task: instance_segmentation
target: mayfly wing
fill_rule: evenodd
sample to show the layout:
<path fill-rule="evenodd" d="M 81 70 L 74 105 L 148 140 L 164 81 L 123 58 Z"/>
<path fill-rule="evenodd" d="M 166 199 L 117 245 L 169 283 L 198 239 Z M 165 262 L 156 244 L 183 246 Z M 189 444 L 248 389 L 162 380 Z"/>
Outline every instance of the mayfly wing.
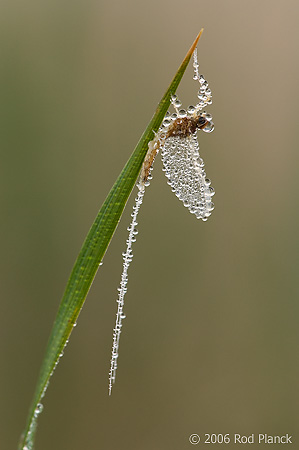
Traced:
<path fill-rule="evenodd" d="M 185 137 L 177 136 L 170 136 L 164 141 L 161 153 L 164 171 L 172 190 L 175 194 L 189 210 L 193 214 L 199 219 L 206 220 L 210 216 L 214 206 L 211 198 L 214 194 L 214 190 L 211 186 L 210 180 L 206 178 L 206 174 L 204 168 L 204 163 L 199 154 L 199 147 L 197 139 L 197 132 Z"/>

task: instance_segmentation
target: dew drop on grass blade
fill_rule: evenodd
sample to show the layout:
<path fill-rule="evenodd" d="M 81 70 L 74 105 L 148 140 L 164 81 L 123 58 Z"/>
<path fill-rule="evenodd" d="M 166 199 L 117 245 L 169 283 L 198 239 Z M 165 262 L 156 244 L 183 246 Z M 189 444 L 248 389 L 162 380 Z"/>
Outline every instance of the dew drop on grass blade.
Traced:
<path fill-rule="evenodd" d="M 199 82 L 198 102 L 184 110 L 177 95 L 172 95 L 171 102 L 175 111 L 173 114 L 167 113 L 160 128 L 155 137 L 148 145 L 148 151 L 143 164 L 137 186 L 138 190 L 133 209 L 131 223 L 128 228 L 129 234 L 126 244 L 126 250 L 123 254 L 123 268 L 120 285 L 118 292 L 116 321 L 113 333 L 113 340 L 111 362 L 109 374 L 109 396 L 112 392 L 112 388 L 116 378 L 120 336 L 122 328 L 122 322 L 125 317 L 124 310 L 124 298 L 127 291 L 128 275 L 128 269 L 133 257 L 132 244 L 136 241 L 137 229 L 137 216 L 143 200 L 146 187 L 150 185 L 152 167 L 156 156 L 160 149 L 165 174 L 172 189 L 175 194 L 196 218 L 206 221 L 214 209 L 212 198 L 215 193 L 210 181 L 206 176 L 203 160 L 199 153 L 199 146 L 196 132 L 201 131 L 211 133 L 214 128 L 211 114 L 202 110 L 212 103 L 212 95 L 208 83 L 198 70 L 199 66 L 197 59 L 197 48 L 193 53 L 194 80 Z"/>

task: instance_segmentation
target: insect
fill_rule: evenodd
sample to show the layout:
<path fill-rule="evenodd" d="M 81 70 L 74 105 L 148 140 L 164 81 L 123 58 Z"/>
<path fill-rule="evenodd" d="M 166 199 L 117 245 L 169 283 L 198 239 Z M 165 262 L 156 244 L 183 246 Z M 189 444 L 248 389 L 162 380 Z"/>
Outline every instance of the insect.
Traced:
<path fill-rule="evenodd" d="M 196 218 L 206 221 L 214 209 L 212 198 L 215 193 L 210 181 L 206 176 L 203 159 L 200 157 L 197 136 L 197 131 L 212 132 L 214 128 L 212 116 L 202 110 L 212 103 L 212 95 L 204 76 L 199 74 L 196 48 L 193 55 L 194 79 L 199 82 L 198 101 L 195 106 L 189 106 L 187 110 L 180 109 L 182 105 L 177 96 L 172 94 L 171 103 L 175 110 L 173 114 L 167 113 L 159 130 L 152 141 L 148 145 L 148 150 L 140 174 L 137 186 L 138 192 L 132 214 L 132 220 L 128 229 L 129 233 L 126 250 L 123 254 L 123 270 L 118 291 L 116 322 L 113 332 L 113 340 L 111 362 L 109 374 L 109 395 L 111 395 L 112 389 L 116 376 L 120 336 L 122 327 L 122 320 L 126 317 L 123 310 L 124 304 L 124 298 L 127 291 L 128 269 L 133 257 L 132 250 L 132 244 L 136 241 L 137 229 L 137 216 L 144 197 L 145 189 L 150 183 L 154 160 L 160 150 L 163 166 L 169 184 L 176 195 Z"/>

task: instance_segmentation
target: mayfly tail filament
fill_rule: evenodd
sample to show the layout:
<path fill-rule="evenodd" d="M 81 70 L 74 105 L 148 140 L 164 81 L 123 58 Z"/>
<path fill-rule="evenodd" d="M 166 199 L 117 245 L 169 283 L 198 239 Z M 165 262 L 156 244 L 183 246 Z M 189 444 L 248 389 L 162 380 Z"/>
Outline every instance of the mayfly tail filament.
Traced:
<path fill-rule="evenodd" d="M 123 258 L 123 268 L 121 277 L 120 286 L 118 289 L 117 310 L 115 326 L 113 330 L 113 340 L 109 376 L 109 394 L 111 396 L 113 384 L 115 383 L 117 367 L 118 356 L 120 336 L 122 327 L 122 322 L 125 317 L 124 310 L 124 298 L 127 291 L 128 275 L 128 270 L 133 257 L 132 249 L 132 245 L 136 240 L 136 236 L 138 232 L 136 227 L 138 226 L 137 217 L 144 197 L 145 189 L 150 183 L 152 169 L 154 160 L 159 148 L 159 143 L 155 139 L 149 143 L 149 149 L 142 167 L 138 183 L 137 185 L 138 191 L 137 195 L 131 216 L 132 218 L 131 222 L 128 228 L 129 234 L 126 243 L 126 251 L 122 254 Z"/>

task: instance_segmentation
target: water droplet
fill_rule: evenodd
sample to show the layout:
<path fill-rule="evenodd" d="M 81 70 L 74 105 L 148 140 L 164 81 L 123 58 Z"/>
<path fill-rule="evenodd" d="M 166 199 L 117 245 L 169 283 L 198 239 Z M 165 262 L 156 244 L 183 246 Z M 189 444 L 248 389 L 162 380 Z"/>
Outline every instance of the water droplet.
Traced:
<path fill-rule="evenodd" d="M 43 404 L 39 403 L 38 403 L 36 407 L 35 411 L 39 414 L 42 412 L 44 407 L 43 408 Z"/>
<path fill-rule="evenodd" d="M 172 123 L 170 119 L 167 118 L 163 120 L 163 123 L 164 127 L 167 127 Z"/>
<path fill-rule="evenodd" d="M 201 130 L 207 133 L 211 133 L 214 129 L 214 123 L 212 122 L 208 122 L 210 123 Z"/>

